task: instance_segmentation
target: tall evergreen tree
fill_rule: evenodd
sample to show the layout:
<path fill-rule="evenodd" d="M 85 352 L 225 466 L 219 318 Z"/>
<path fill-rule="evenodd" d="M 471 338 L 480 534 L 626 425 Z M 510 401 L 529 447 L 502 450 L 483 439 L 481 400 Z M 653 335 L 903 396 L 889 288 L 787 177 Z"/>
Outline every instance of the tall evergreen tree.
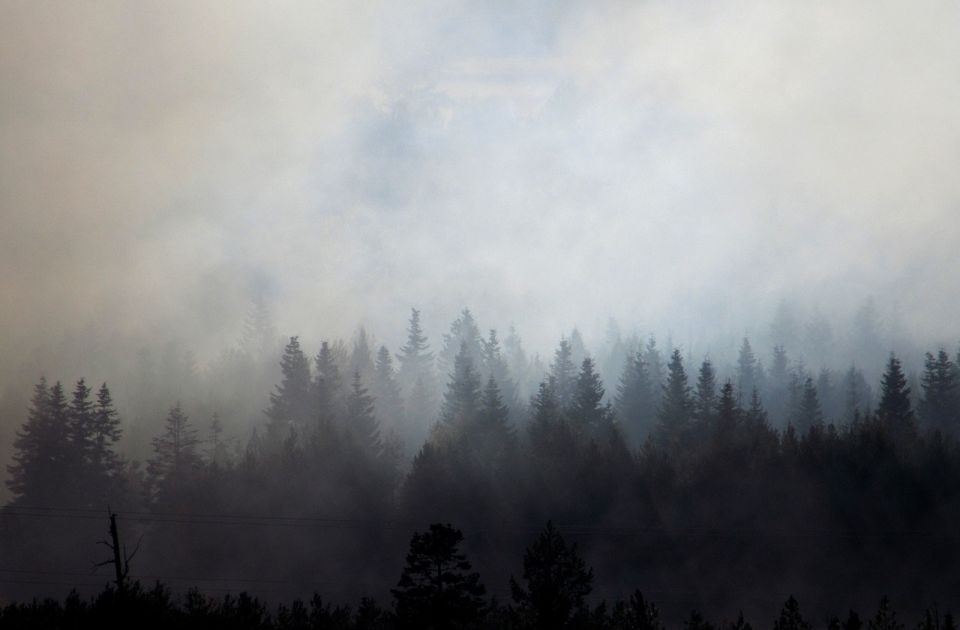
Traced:
<path fill-rule="evenodd" d="M 652 382 L 642 350 L 637 352 L 627 357 L 626 363 L 621 376 L 614 405 L 617 418 L 626 435 L 632 442 L 634 446 L 640 446 L 653 429 L 657 411 Z"/>
<path fill-rule="evenodd" d="M 573 399 L 570 406 L 570 416 L 574 423 L 589 435 L 596 435 L 611 425 L 613 413 L 611 407 L 602 403 L 605 392 L 592 358 L 586 357 L 582 362 L 580 371 L 577 377 Z"/>
<path fill-rule="evenodd" d="M 377 354 L 372 392 L 376 400 L 377 414 L 382 426 L 395 432 L 399 432 L 404 429 L 404 411 L 401 391 L 393 365 L 392 355 L 385 346 L 381 346 Z"/>
<path fill-rule="evenodd" d="M 915 432 L 914 417 L 910 397 L 911 391 L 904 376 L 899 359 L 891 353 L 886 369 L 881 382 L 881 397 L 877 411 L 878 417 L 883 424 L 896 435 L 903 436 L 911 435 Z"/>
<path fill-rule="evenodd" d="M 585 598 L 592 592 L 593 573 L 580 556 L 576 545 L 568 545 L 552 523 L 548 522 L 546 527 L 526 551 L 524 557 L 523 586 L 514 579 L 510 580 L 512 596 L 522 615 L 532 627 L 544 630 L 559 630 L 568 627 L 575 614 L 586 612 Z"/>
<path fill-rule="evenodd" d="M 554 379 L 556 396 L 561 408 L 566 409 L 571 405 L 576 387 L 576 376 L 575 369 L 572 359 L 572 351 L 569 341 L 562 337 L 560 343 L 555 353 L 550 369 L 550 376 Z"/>
<path fill-rule="evenodd" d="M 690 426 L 692 415 L 692 403 L 686 373 L 683 366 L 682 357 L 679 350 L 675 348 L 668 366 L 667 382 L 663 385 L 656 433 L 657 441 L 662 447 L 673 450 L 678 448 L 685 444 L 690 434 Z"/>
<path fill-rule="evenodd" d="M 67 406 L 60 382 L 49 388 L 44 377 L 35 386 L 26 422 L 17 433 L 14 442 L 13 464 L 8 466 L 9 477 L 6 483 L 14 496 L 13 504 L 34 505 L 54 504 L 62 498 L 69 474 L 64 465 L 65 454 L 69 451 Z"/>
<path fill-rule="evenodd" d="M 699 372 L 693 404 L 694 417 L 701 426 L 705 427 L 709 425 L 717 402 L 716 393 L 716 378 L 714 369 L 709 359 L 702 362 Z"/>
<path fill-rule="evenodd" d="M 379 424 L 376 420 L 374 398 L 368 394 L 368 390 L 364 387 L 362 377 L 359 371 L 355 371 L 351 383 L 351 388 L 346 401 L 345 420 L 346 430 L 363 452 L 372 457 L 378 456 L 382 449 Z"/>
<path fill-rule="evenodd" d="M 416 382 L 432 372 L 434 358 L 429 349 L 429 344 L 421 326 L 419 310 L 412 308 L 408 328 L 407 340 L 397 357 L 399 364 L 399 370 L 398 377 L 403 391 L 409 396 Z"/>
<path fill-rule="evenodd" d="M 311 413 L 313 422 L 318 422 L 318 429 L 322 432 L 328 431 L 338 424 L 345 410 L 345 396 L 340 369 L 334 349 L 327 341 L 322 341 L 320 350 L 314 360 L 316 373 L 312 385 L 312 404 Z"/>
<path fill-rule="evenodd" d="M 371 355 L 371 351 L 369 339 L 365 327 L 360 326 L 355 337 L 349 364 L 349 374 L 359 373 L 363 382 L 366 384 L 372 382 L 372 375 L 374 371 L 374 365 Z"/>
<path fill-rule="evenodd" d="M 460 314 L 458 318 L 451 323 L 450 332 L 443 335 L 443 347 L 439 356 L 440 368 L 447 373 L 453 369 L 458 354 L 465 350 L 472 363 L 474 369 L 478 369 L 482 361 L 482 342 L 479 328 L 470 310 L 465 308 Z"/>
<path fill-rule="evenodd" d="M 466 627 L 476 621 L 484 609 L 483 597 L 486 592 L 477 573 L 472 571 L 471 565 L 459 548 L 464 538 L 462 533 L 450 525 L 431 524 L 427 532 L 413 534 L 406 558 L 406 563 L 396 588 L 390 590 L 394 597 L 397 620 L 400 628 L 414 630 L 452 630 Z"/>
<path fill-rule="evenodd" d="M 114 487 L 119 481 L 123 471 L 123 460 L 116 451 L 116 446 L 122 435 L 119 415 L 115 408 L 109 388 L 103 383 L 97 393 L 97 398 L 93 412 L 93 420 L 94 424 L 91 460 L 95 474 L 102 477 L 108 478 Z"/>
<path fill-rule="evenodd" d="M 795 395 L 790 420 L 791 424 L 803 434 L 812 427 L 823 424 L 823 416 L 816 386 L 812 378 L 808 376 L 802 380 Z"/>
<path fill-rule="evenodd" d="M 746 398 L 754 387 L 758 386 L 757 371 L 758 368 L 756 358 L 748 339 L 745 336 L 740 348 L 737 363 L 737 385 L 738 395 L 742 398 Z"/>
<path fill-rule="evenodd" d="M 185 486 L 190 475 L 197 471 L 202 463 L 198 451 L 199 441 L 195 431 L 179 402 L 171 408 L 166 420 L 163 432 L 152 440 L 154 455 L 148 462 L 147 471 L 153 497 L 171 490 L 176 491 Z"/>
<path fill-rule="evenodd" d="M 730 444 L 733 440 L 741 418 L 741 410 L 736 400 L 732 383 L 728 380 L 722 387 L 719 398 L 716 402 L 716 410 L 715 435 L 717 440 L 722 444 Z"/>
<path fill-rule="evenodd" d="M 922 381 L 923 397 L 919 405 L 920 418 L 931 428 L 953 433 L 958 427 L 960 416 L 960 384 L 958 380 L 957 367 L 942 347 L 935 356 L 930 353 L 925 354 L 925 367 Z"/>
<path fill-rule="evenodd" d="M 300 430 L 309 425 L 313 410 L 311 379 L 309 363 L 300 346 L 298 337 L 293 336 L 285 348 L 281 361 L 282 381 L 270 395 L 270 406 L 265 412 L 268 418 L 267 433 L 267 442 L 273 448 L 278 447 L 286 437 L 292 428 Z"/>
<path fill-rule="evenodd" d="M 517 406 L 517 387 L 506 360 L 503 355 L 499 340 L 495 329 L 490 329 L 487 340 L 481 340 L 482 350 L 483 374 L 488 377 L 493 377 L 497 384 L 507 408 L 511 410 Z"/>
<path fill-rule="evenodd" d="M 446 424 L 462 428 L 473 423 L 481 405 L 481 387 L 479 378 L 474 369 L 473 361 L 469 354 L 468 346 L 464 342 L 454 361 L 454 369 L 444 395 L 441 417 Z"/>

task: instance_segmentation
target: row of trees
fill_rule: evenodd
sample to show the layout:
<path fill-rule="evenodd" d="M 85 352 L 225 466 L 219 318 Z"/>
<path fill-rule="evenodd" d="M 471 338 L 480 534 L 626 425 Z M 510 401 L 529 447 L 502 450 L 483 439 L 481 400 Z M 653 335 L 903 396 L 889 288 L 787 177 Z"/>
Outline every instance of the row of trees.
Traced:
<path fill-rule="evenodd" d="M 159 582 L 152 590 L 144 590 L 139 582 L 128 584 L 122 579 L 90 601 L 84 601 L 74 590 L 63 605 L 51 599 L 24 604 L 10 603 L 0 609 L 0 623 L 6 628 L 48 628 L 91 627 L 284 629 L 401 630 L 515 629 L 546 630 L 664 630 L 658 607 L 637 590 L 609 606 L 605 601 L 592 606 L 588 599 L 593 589 L 594 576 L 575 544 L 570 545 L 550 522 L 524 551 L 521 579 L 510 578 L 510 604 L 487 598 L 482 580 L 461 548 L 463 534 L 451 525 L 438 523 L 412 536 L 399 582 L 391 591 L 394 606 L 387 608 L 364 596 L 357 608 L 326 603 L 317 594 L 307 603 L 297 599 L 290 605 L 280 605 L 273 611 L 263 602 L 243 592 L 237 597 L 210 598 L 193 589 L 178 603 Z M 882 598 L 875 614 L 865 624 L 852 609 L 843 617 L 829 616 L 826 627 L 835 630 L 905 630 L 886 596 Z M 798 601 L 790 595 L 772 624 L 773 630 L 810 630 L 813 625 L 802 615 Z M 953 616 L 933 606 L 923 613 L 916 630 L 956 630 Z M 684 630 L 713 630 L 718 627 L 707 621 L 698 609 L 688 613 L 683 623 Z M 742 612 L 718 626 L 723 630 L 752 630 Z"/>
<path fill-rule="evenodd" d="M 494 334 L 477 347 L 458 337 L 459 348 L 450 361 L 449 378 L 422 444 L 406 469 L 394 428 L 381 420 L 409 406 L 403 383 L 423 383 L 432 360 L 415 311 L 410 338 L 394 372 L 390 352 L 381 349 L 370 373 L 384 379 L 369 385 L 360 368 L 345 374 L 343 352 L 325 343 L 311 363 L 294 337 L 282 355 L 283 376 L 271 395 L 265 422 L 238 451 L 227 449 L 215 422 L 204 439 L 180 406 L 173 407 L 144 467 L 119 455 L 119 425 L 105 386 L 90 413 L 83 411 L 88 392 L 68 402 L 59 385 L 38 384 L 11 471 L 10 486 L 17 496 L 4 516 L 11 561 L 89 564 L 91 533 L 65 512 L 51 518 L 24 511 L 28 507 L 99 509 L 105 504 L 146 515 L 134 534 L 145 536 L 141 560 L 157 575 L 218 570 L 236 577 L 270 575 L 286 585 L 321 580 L 385 584 L 391 561 L 402 546 L 391 522 L 451 521 L 483 533 L 467 544 L 491 577 L 504 581 L 530 523 L 552 520 L 573 525 L 594 565 L 603 568 L 602 593 L 615 593 L 625 583 L 644 583 L 730 602 L 744 588 L 810 593 L 821 601 L 898 591 L 915 611 L 934 594 L 942 600 L 959 591 L 955 563 L 960 553 L 951 525 L 960 515 L 960 455 L 951 434 L 936 427 L 955 425 L 956 367 L 945 351 L 930 356 L 917 416 L 909 383 L 896 356 L 888 358 L 876 405 L 855 406 L 847 421 L 824 414 L 818 388 L 805 380 L 790 406 L 792 421 L 777 429 L 758 386 L 743 392 L 742 381 L 719 376 L 709 361 L 702 362 L 694 384 L 678 349 L 657 369 L 653 343 L 629 356 L 614 395 L 608 395 L 592 357 L 574 363 L 575 345 L 564 338 L 528 404 L 520 405 L 508 384 L 513 372 L 498 363 Z M 403 377 L 403 365 L 416 365 L 421 375 Z M 881 567 L 865 578 L 853 570 L 863 566 Z M 94 473 L 106 461 L 111 462 L 108 474 Z M 269 527 L 289 527 L 277 538 Z M 243 522 L 217 515 L 244 515 Z"/>

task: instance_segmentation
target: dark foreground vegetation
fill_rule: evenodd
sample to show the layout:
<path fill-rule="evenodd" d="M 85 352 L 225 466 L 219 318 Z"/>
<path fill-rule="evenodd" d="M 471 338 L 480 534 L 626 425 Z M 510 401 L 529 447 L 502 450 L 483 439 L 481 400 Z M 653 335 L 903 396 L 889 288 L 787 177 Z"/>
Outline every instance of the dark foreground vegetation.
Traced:
<path fill-rule="evenodd" d="M 160 583 L 146 590 L 139 582 L 128 583 L 120 572 L 115 583 L 87 601 L 73 590 L 63 603 L 50 599 L 23 604 L 9 604 L 0 609 L 0 626 L 7 628 L 199 628 L 372 630 L 521 629 L 554 630 L 559 629 L 664 630 L 658 607 L 638 590 L 622 600 L 590 606 L 586 600 L 592 591 L 593 574 L 579 554 L 576 545 L 569 545 L 550 523 L 524 552 L 522 578 L 510 580 L 511 601 L 505 604 L 486 597 L 486 589 L 460 548 L 462 534 L 450 525 L 434 524 L 426 532 L 414 534 L 399 582 L 392 591 L 393 605 L 387 609 L 371 598 L 362 598 L 356 607 L 329 604 L 316 594 L 310 599 L 272 606 L 244 592 L 236 596 L 209 597 L 194 589 L 177 599 Z M 813 623 L 803 616 L 798 601 L 790 595 L 773 621 L 756 627 L 777 630 L 805 630 L 824 626 L 832 630 L 906 630 L 887 597 L 882 597 L 874 615 L 864 619 L 854 610 Z M 719 623 L 708 621 L 699 610 L 691 610 L 682 623 L 683 630 L 752 630 L 742 612 Z M 918 630 L 956 630 L 955 619 L 935 606 L 925 611 L 914 628 Z"/>
<path fill-rule="evenodd" d="M 311 362 L 296 337 L 288 339 L 263 421 L 234 449 L 216 416 L 202 438 L 182 404 L 173 404 L 143 466 L 120 449 L 122 424 L 108 387 L 37 383 L 7 480 L 15 498 L 2 511 L 2 592 L 20 602 L 73 585 L 81 593 L 61 604 L 10 605 L 3 619 L 113 615 L 126 608 L 159 624 L 269 623 L 277 627 L 303 627 L 311 619 L 368 627 L 397 622 L 423 628 L 430 587 L 396 578 L 407 553 L 407 568 L 428 566 L 414 557 L 418 541 L 428 547 L 447 531 L 446 546 L 469 558 L 483 582 L 459 560 L 451 564 L 468 607 L 449 617 L 500 628 L 541 618 L 540 627 L 562 628 L 567 621 L 542 622 L 540 587 L 529 563 L 544 523 L 551 520 L 592 570 L 571 583 L 569 618 L 589 627 L 657 627 L 636 588 L 658 603 L 664 621 L 693 630 L 709 627 L 693 608 L 724 624 L 742 614 L 766 628 L 790 595 L 799 599 L 815 626 L 848 609 L 872 612 L 885 592 L 912 623 L 934 607 L 955 608 L 960 594 L 960 477 L 958 369 L 946 350 L 931 353 L 914 388 L 896 356 L 887 355 L 875 396 L 859 368 L 813 375 L 778 345 L 765 369 L 745 339 L 735 365 L 719 369 L 705 358 L 694 371 L 679 349 L 662 356 L 654 341 L 620 344 L 616 386 L 607 393 L 596 361 L 566 338 L 543 370 L 502 348 L 495 332 L 483 338 L 465 310 L 434 357 L 414 311 L 407 342 L 399 353 L 372 352 L 360 335 L 351 352 L 324 342 Z M 104 582 L 90 567 L 102 560 L 107 505 L 121 516 L 122 539 L 136 555 L 128 578 L 168 586 L 146 591 L 135 585 L 94 595 Z M 869 630 L 898 629 L 886 604 Z M 804 628 L 789 603 L 777 629 Z M 330 601 L 275 607 L 316 591 Z M 466 534 L 462 543 L 453 529 L 427 529 L 429 523 L 453 523 Z M 223 597 L 222 592 L 245 592 L 261 599 Z M 576 575 L 582 565 L 572 559 L 562 566 Z M 337 606 L 370 597 L 350 612 Z M 933 614 L 930 628 L 952 623 Z M 859 627 L 843 613 L 841 627 Z"/>

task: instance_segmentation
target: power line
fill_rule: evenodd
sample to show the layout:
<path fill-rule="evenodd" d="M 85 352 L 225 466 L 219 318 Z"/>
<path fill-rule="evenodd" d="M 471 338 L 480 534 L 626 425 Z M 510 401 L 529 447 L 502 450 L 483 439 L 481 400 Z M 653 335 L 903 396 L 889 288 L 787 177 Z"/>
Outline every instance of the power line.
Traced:
<path fill-rule="evenodd" d="M 795 531 L 748 528 L 715 528 L 701 527 L 671 528 L 660 526 L 616 525 L 593 525 L 557 524 L 565 535 L 594 535 L 625 536 L 648 535 L 684 538 L 737 537 L 826 538 L 848 538 L 852 539 L 873 538 L 907 538 L 949 540 L 960 538 L 960 533 L 908 530 L 872 531 L 838 530 Z M 421 528 L 430 525 L 425 521 L 403 520 L 381 520 L 335 517 L 232 514 L 218 513 L 129 511 L 121 514 L 123 520 L 152 523 L 227 525 L 279 527 L 358 528 L 408 532 L 413 528 Z M 85 508 L 19 506 L 0 509 L 0 515 L 30 518 L 100 520 L 105 517 L 102 511 Z M 493 531 L 539 532 L 543 525 L 504 522 L 504 526 Z M 482 529 L 472 531 L 477 534 L 492 533 Z"/>

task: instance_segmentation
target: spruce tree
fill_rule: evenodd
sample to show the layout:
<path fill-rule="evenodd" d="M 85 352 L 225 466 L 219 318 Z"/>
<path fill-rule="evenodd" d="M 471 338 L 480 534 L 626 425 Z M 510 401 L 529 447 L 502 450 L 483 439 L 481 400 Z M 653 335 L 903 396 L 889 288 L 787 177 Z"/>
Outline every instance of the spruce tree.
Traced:
<path fill-rule="evenodd" d="M 757 362 L 751 346 L 748 339 L 745 337 L 741 345 L 737 362 L 737 384 L 738 396 L 745 398 L 754 387 L 758 386 L 757 377 Z"/>
<path fill-rule="evenodd" d="M 177 491 L 185 486 L 189 477 L 200 468 L 201 460 L 197 450 L 199 443 L 196 431 L 191 424 L 187 415 L 183 411 L 181 405 L 178 401 L 171 409 L 166 419 L 163 432 L 152 440 L 154 454 L 147 464 L 147 473 L 154 499 L 155 497 L 168 491 Z"/>
<path fill-rule="evenodd" d="M 571 420 L 583 431 L 587 434 L 596 436 L 604 429 L 609 428 L 612 418 L 612 410 L 609 406 L 602 403 L 605 392 L 592 358 L 586 357 L 582 362 L 580 371 L 577 377 L 573 398 L 570 407 Z"/>
<path fill-rule="evenodd" d="M 899 436 L 906 436 L 914 434 L 914 417 L 910 399 L 910 391 L 899 360 L 891 353 L 886 369 L 881 382 L 881 397 L 877 411 L 878 418 L 890 431 Z"/>
<path fill-rule="evenodd" d="M 482 360 L 482 348 L 480 331 L 470 310 L 465 308 L 457 319 L 451 323 L 450 332 L 443 335 L 443 347 L 439 356 L 440 368 L 447 373 L 455 366 L 456 357 L 465 350 L 473 365 L 474 369 L 478 369 Z"/>
<path fill-rule="evenodd" d="M 278 448 L 292 428 L 302 431 L 310 422 L 312 405 L 310 368 L 307 358 L 301 349 L 298 337 L 293 336 L 286 346 L 280 363 L 282 374 L 281 382 L 270 395 L 270 406 L 265 412 L 268 418 L 267 431 L 267 441 L 271 448 Z"/>
<path fill-rule="evenodd" d="M 614 407 L 617 418 L 626 435 L 636 447 L 643 443 L 653 429 L 657 411 L 657 407 L 653 390 L 653 384 L 643 352 L 639 350 L 627 358 L 618 386 Z"/>
<path fill-rule="evenodd" d="M 368 336 L 365 327 L 361 326 L 358 330 L 355 337 L 352 351 L 349 363 L 349 374 L 359 373 L 364 384 L 370 383 L 374 368 Z"/>
<path fill-rule="evenodd" d="M 568 545 L 552 523 L 548 522 L 547 526 L 525 552 L 523 563 L 523 586 L 511 577 L 510 583 L 513 599 L 525 620 L 533 627 L 544 630 L 553 630 L 565 628 L 576 613 L 583 613 L 586 609 L 585 598 L 592 592 L 593 573 L 580 556 L 576 545 Z"/>
<path fill-rule="evenodd" d="M 716 439 L 722 444 L 730 444 L 734 438 L 741 418 L 741 410 L 736 400 L 732 383 L 728 380 L 722 387 L 719 398 L 716 402 L 716 412 L 715 431 Z"/>
<path fill-rule="evenodd" d="M 326 431 L 337 424 L 342 414 L 344 405 L 341 373 L 333 349 L 327 341 L 322 341 L 320 350 L 314 360 L 316 374 L 312 384 L 313 414 L 322 431 Z"/>
<path fill-rule="evenodd" d="M 823 424 L 823 416 L 816 387 L 812 378 L 808 376 L 803 380 L 796 406 L 794 408 L 791 422 L 801 433 L 805 433 L 811 428 Z"/>
<path fill-rule="evenodd" d="M 572 359 L 572 352 L 570 344 L 565 338 L 561 338 L 560 344 L 555 352 L 554 359 L 551 365 L 549 374 L 554 380 L 555 386 L 554 390 L 561 408 L 565 409 L 569 408 L 572 402 L 576 386 L 576 378 L 575 369 Z"/>
<path fill-rule="evenodd" d="M 716 376 L 711 362 L 707 359 L 702 362 L 699 372 L 693 404 L 694 416 L 700 426 L 705 428 L 709 425 L 717 402 L 716 393 Z"/>
<path fill-rule="evenodd" d="M 784 605 L 777 620 L 774 622 L 774 630 L 810 630 L 811 626 L 801 615 L 799 605 L 796 599 L 791 595 Z"/>
<path fill-rule="evenodd" d="M 679 350 L 674 350 L 668 368 L 667 382 L 662 386 L 661 404 L 658 413 L 658 423 L 656 431 L 656 438 L 661 447 L 673 450 L 683 446 L 689 438 L 692 413 L 692 403 L 686 374 L 684 369 L 681 355 Z"/>
<path fill-rule="evenodd" d="M 926 352 L 924 373 L 922 379 L 923 396 L 918 409 L 921 418 L 930 428 L 946 432 L 954 432 L 957 427 L 960 410 L 960 384 L 958 380 L 957 367 L 942 347 L 935 356 Z"/>
<path fill-rule="evenodd" d="M 429 350 L 429 344 L 427 338 L 423 332 L 420 320 L 420 311 L 412 307 L 408 328 L 407 340 L 397 357 L 400 365 L 398 376 L 403 391 L 409 395 L 418 379 L 422 379 L 432 371 L 434 356 Z"/>
<path fill-rule="evenodd" d="M 497 383 L 504 401 L 508 409 L 514 409 L 517 404 L 517 387 L 516 382 L 512 376 L 507 362 L 503 356 L 499 340 L 495 329 L 491 329 L 487 339 L 481 341 L 482 349 L 483 374 L 488 377 L 493 377 Z"/>
<path fill-rule="evenodd" d="M 377 414 L 383 427 L 396 432 L 401 431 L 404 427 L 404 408 L 400 388 L 393 365 L 392 355 L 385 346 L 381 346 L 377 354 L 375 368 L 372 391 L 377 404 Z"/>
<path fill-rule="evenodd" d="M 444 397 L 441 415 L 442 420 L 448 425 L 463 428 L 473 423 L 481 405 L 481 387 L 479 377 L 476 373 L 467 345 L 463 342 L 454 362 L 454 370 L 450 378 Z"/>
<path fill-rule="evenodd" d="M 54 504 L 59 498 L 65 471 L 59 458 L 68 449 L 65 410 L 59 419 L 55 406 L 63 406 L 62 388 L 58 383 L 51 388 L 43 377 L 35 386 L 26 421 L 17 433 L 14 442 L 13 463 L 7 467 L 9 477 L 6 482 L 14 497 L 13 504 L 34 505 Z M 53 402 L 55 388 L 59 390 L 59 402 Z"/>
<path fill-rule="evenodd" d="M 351 388 L 346 402 L 345 425 L 348 433 L 365 454 L 372 457 L 378 456 L 382 449 L 379 426 L 376 418 L 374 400 L 363 385 L 362 377 L 359 371 L 355 371 L 351 383 Z"/>
<path fill-rule="evenodd" d="M 110 391 L 106 383 L 103 383 L 97 393 L 97 399 L 93 410 L 94 422 L 93 441 L 91 459 L 95 474 L 109 479 L 114 487 L 118 483 L 123 471 L 123 460 L 116 450 L 116 446 L 122 436 L 122 432 L 119 416 L 115 408 Z"/>

